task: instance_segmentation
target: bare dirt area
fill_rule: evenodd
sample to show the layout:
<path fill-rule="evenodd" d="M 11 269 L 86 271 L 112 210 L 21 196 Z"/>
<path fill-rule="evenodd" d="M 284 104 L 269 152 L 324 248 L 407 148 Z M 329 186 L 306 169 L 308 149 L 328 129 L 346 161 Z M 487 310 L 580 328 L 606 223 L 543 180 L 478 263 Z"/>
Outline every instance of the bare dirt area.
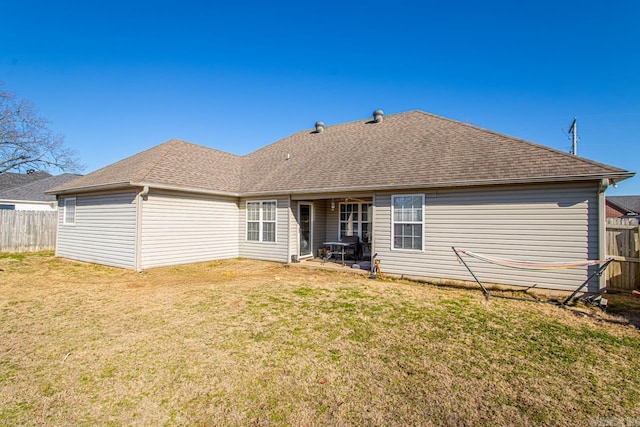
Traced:
<path fill-rule="evenodd" d="M 155 269 L 142 273 L 58 259 L 48 254 L 0 256 L 0 424 L 7 425 L 364 425 L 640 425 L 640 331 L 632 321 L 639 308 L 632 296 L 612 296 L 611 313 L 585 306 L 563 309 L 550 305 L 499 299 L 486 301 L 478 290 L 435 286 L 399 280 L 373 280 L 357 274 L 246 260 L 231 260 Z"/>

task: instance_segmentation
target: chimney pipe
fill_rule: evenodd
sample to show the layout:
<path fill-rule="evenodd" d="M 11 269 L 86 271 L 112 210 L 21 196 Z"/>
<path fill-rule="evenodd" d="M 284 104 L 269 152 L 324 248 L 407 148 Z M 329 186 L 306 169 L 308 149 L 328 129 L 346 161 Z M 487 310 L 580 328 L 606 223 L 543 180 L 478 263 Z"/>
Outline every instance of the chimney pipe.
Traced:
<path fill-rule="evenodd" d="M 374 111 L 373 115 L 375 124 L 376 123 L 381 123 L 383 120 L 383 114 L 384 114 L 383 110 L 379 110 L 381 109 Z"/>
<path fill-rule="evenodd" d="M 315 123 L 316 133 L 322 133 L 324 129 L 325 126 L 323 122 L 321 121 L 319 121 Z"/>

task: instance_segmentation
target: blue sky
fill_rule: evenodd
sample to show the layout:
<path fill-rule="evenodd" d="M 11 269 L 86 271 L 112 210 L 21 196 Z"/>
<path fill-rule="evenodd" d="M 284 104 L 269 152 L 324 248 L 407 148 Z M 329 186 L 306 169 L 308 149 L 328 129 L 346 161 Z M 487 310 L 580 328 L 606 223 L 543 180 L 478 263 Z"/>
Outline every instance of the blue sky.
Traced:
<path fill-rule="evenodd" d="M 422 1 L 388 2 L 224 2 L 156 1 L 152 2 L 26 1 L 3 4 L 3 42 L 0 51 L 0 79 L 6 88 L 35 103 L 55 131 L 65 134 L 67 145 L 78 151 L 87 173 L 170 139 L 177 138 L 242 155 L 322 121 L 328 125 L 366 118 L 377 108 L 389 114 L 418 109 L 491 129 L 568 152 L 572 146 L 567 131 L 574 116 L 579 120 L 578 155 L 640 173 L 640 2 L 634 0 L 596 1 Z M 609 195 L 640 194 L 640 177 L 634 177 L 607 191 Z"/>

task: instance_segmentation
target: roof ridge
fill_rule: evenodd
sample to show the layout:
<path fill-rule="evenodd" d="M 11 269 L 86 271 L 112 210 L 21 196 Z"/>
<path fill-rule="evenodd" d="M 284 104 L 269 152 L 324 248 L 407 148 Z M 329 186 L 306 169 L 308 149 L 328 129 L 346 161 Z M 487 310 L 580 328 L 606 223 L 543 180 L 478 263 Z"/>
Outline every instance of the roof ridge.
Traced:
<path fill-rule="evenodd" d="M 297 135 L 311 133 L 315 132 L 314 128 L 310 128 L 297 131 L 281 138 L 269 144 L 259 148 L 240 157 L 245 158 L 254 154 L 262 151 L 272 146 L 277 144 L 282 141 L 286 140 Z M 364 122 L 363 120 L 368 120 L 365 123 L 373 122 L 373 116 L 369 119 L 357 119 L 351 121 L 338 123 L 331 125 L 327 125 L 325 124 L 324 128 L 332 128 L 350 125 L 356 123 Z M 404 115 L 417 111 L 423 112 L 419 110 L 411 110 L 409 111 L 401 112 L 397 113 L 385 114 L 384 117 Z"/>
<path fill-rule="evenodd" d="M 163 143 L 149 149 L 148 151 L 154 151 L 153 159 L 146 163 L 145 167 L 142 168 L 131 177 L 131 182 L 144 182 L 149 173 L 152 171 L 155 166 L 159 164 L 162 159 L 170 152 L 174 149 L 175 144 L 179 142 L 186 142 L 175 138 L 174 138 Z"/>

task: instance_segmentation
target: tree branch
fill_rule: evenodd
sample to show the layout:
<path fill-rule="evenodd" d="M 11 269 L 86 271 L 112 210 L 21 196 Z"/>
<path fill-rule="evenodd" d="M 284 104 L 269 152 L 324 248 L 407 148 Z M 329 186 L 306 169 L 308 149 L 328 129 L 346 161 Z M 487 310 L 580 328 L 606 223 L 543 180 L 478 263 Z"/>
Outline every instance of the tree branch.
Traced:
<path fill-rule="evenodd" d="M 49 128 L 50 122 L 38 114 L 34 105 L 26 100 L 17 100 L 14 93 L 4 90 L 0 81 L 0 174 L 12 170 L 20 171 L 27 168 L 34 169 L 40 169 L 53 168 L 65 171 L 80 171 L 85 167 L 80 163 L 76 152 L 64 146 L 64 136 L 53 133 Z"/>

